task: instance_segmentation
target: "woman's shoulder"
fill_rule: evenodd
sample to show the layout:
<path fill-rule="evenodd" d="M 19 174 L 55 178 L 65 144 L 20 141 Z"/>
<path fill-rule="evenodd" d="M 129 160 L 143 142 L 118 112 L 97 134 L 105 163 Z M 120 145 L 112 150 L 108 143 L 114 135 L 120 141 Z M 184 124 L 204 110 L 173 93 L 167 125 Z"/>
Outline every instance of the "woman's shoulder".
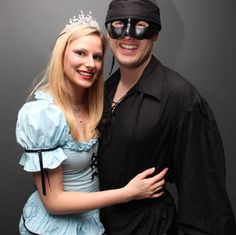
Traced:
<path fill-rule="evenodd" d="M 20 109 L 18 113 L 18 120 L 26 120 L 30 122 L 34 120 L 40 121 L 45 123 L 50 122 L 56 122 L 62 124 L 66 124 L 66 120 L 64 114 L 60 109 L 54 102 L 53 97 L 49 94 L 39 91 L 41 92 L 36 92 L 34 95 L 34 99 L 24 104 Z"/>
<path fill-rule="evenodd" d="M 24 113 L 28 114 L 44 112 L 49 112 L 51 111 L 61 113 L 60 109 L 55 105 L 53 98 L 50 94 L 39 91 L 35 93 L 34 94 L 34 99 L 27 102 L 23 105 L 19 111 L 19 113 Z"/>
<path fill-rule="evenodd" d="M 55 104 L 52 97 L 46 93 L 38 92 L 35 95 L 35 100 L 33 100 L 24 104 L 18 113 L 16 129 L 16 134 L 21 136 L 27 136 L 30 140 L 34 135 L 35 139 L 37 136 L 38 138 L 52 140 L 52 138 L 58 139 L 63 137 L 63 140 L 69 131 L 69 130 L 64 114 Z"/>

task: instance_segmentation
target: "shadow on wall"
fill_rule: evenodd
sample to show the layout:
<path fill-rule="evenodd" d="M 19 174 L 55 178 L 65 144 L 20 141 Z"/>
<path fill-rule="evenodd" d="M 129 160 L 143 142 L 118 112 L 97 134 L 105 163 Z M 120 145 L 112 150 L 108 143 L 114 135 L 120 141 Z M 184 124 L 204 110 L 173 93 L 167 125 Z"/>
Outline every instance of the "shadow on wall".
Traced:
<path fill-rule="evenodd" d="M 155 55 L 165 64 L 166 61 L 168 61 L 168 66 L 173 68 L 175 66 L 179 51 L 181 50 L 184 40 L 185 40 L 184 27 L 183 21 L 177 10 L 175 5 L 172 0 L 167 1 L 163 0 L 159 2 L 161 16 L 162 30 L 160 31 L 160 35 L 158 40 L 154 45 L 154 55 Z"/>
<path fill-rule="evenodd" d="M 153 54 L 164 64 L 171 68 L 175 67 L 179 52 L 180 52 L 185 39 L 184 28 L 184 24 L 182 19 L 177 10 L 175 4 L 171 1 L 167 1 L 163 0 L 159 1 L 159 5 L 160 9 L 161 17 L 162 30 L 160 32 L 159 38 L 154 44 Z M 177 205 L 178 203 L 178 197 L 175 185 L 167 183 L 166 187 L 171 194 L 174 198 Z M 179 235 L 182 235 L 181 231 Z"/>

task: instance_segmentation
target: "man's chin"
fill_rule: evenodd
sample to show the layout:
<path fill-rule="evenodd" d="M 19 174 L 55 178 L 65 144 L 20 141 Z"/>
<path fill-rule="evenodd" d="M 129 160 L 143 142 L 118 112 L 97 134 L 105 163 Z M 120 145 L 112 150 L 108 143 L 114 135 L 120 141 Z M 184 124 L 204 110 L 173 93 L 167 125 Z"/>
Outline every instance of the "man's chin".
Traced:
<path fill-rule="evenodd" d="M 128 69 L 133 69 L 139 67 L 140 63 L 139 63 L 131 58 L 127 58 L 126 60 L 118 60 L 118 63 L 120 67 Z"/>

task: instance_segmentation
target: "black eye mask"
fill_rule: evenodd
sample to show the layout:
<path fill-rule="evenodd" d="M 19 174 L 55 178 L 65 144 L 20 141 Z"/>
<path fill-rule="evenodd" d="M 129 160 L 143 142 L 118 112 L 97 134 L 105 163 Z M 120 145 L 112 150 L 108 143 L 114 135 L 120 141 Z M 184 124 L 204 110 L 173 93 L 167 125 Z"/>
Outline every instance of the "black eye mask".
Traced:
<path fill-rule="evenodd" d="M 115 27 L 112 23 L 115 21 L 109 22 L 106 25 L 106 26 L 109 36 L 114 39 L 121 39 L 127 36 L 140 40 L 145 39 L 151 39 L 154 35 L 158 33 L 158 29 L 156 25 L 152 22 L 150 22 L 144 21 L 149 24 L 148 25 L 147 27 L 138 27 L 136 24 L 142 20 L 136 19 L 132 19 L 128 18 L 130 19 L 125 19 L 115 20 L 122 23 L 119 27 Z"/>

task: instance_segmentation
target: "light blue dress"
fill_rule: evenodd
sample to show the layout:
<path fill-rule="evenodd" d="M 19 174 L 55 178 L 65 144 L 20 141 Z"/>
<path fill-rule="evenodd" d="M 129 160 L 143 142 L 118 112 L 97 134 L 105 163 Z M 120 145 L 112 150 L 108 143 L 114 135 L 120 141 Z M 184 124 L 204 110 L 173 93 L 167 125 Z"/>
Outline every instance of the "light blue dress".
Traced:
<path fill-rule="evenodd" d="M 20 165 L 24 166 L 24 170 L 28 172 L 45 172 L 41 169 L 54 169 L 60 165 L 63 167 L 63 183 L 64 191 L 76 191 L 93 192 L 99 190 L 99 183 L 97 174 L 96 157 L 98 143 L 98 139 L 92 139 L 87 142 L 78 142 L 74 140 L 70 134 L 63 112 L 55 105 L 51 96 L 42 92 L 35 92 L 35 100 L 27 103 L 20 109 L 16 127 L 16 135 L 17 141 L 25 150 L 20 160 Z M 65 215 L 53 215 L 48 213 L 44 207 L 36 190 L 30 197 L 24 207 L 19 226 L 20 234 L 61 235 L 99 235 L 104 233 L 104 229 L 99 219 L 99 210 L 94 210 L 82 213 Z M 40 157 L 39 150 L 41 150 L 41 164 Z"/>

